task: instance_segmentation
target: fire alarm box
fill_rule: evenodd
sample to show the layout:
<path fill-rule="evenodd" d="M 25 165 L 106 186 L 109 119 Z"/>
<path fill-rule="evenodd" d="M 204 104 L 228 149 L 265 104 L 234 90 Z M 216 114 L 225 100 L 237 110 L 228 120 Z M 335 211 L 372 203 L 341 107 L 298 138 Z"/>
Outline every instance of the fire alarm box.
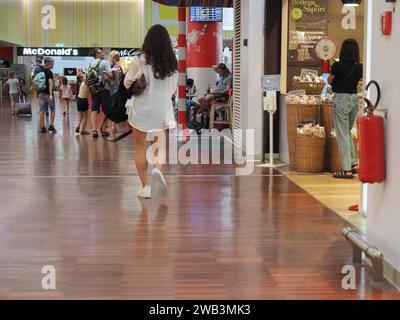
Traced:
<path fill-rule="evenodd" d="M 381 17 L 381 26 L 382 34 L 386 36 L 391 35 L 392 27 L 392 11 L 387 11 L 383 13 Z"/>

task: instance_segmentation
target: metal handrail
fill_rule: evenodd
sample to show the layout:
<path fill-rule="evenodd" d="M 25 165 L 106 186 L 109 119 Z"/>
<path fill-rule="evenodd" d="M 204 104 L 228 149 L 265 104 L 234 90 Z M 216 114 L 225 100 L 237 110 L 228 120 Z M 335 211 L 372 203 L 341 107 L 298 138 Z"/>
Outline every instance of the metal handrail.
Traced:
<path fill-rule="evenodd" d="M 373 283 L 381 283 L 384 281 L 383 270 L 383 266 L 384 256 L 377 247 L 373 246 L 368 243 L 356 232 L 349 227 L 342 228 L 342 235 L 351 243 L 353 250 L 353 264 L 362 264 L 362 253 L 364 253 L 371 261 L 373 269 Z"/>

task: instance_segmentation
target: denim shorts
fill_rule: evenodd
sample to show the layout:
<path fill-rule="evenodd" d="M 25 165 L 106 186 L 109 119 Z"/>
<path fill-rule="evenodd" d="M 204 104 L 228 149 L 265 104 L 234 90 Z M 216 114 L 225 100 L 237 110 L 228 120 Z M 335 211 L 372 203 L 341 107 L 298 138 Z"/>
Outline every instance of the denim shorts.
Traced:
<path fill-rule="evenodd" d="M 49 107 L 51 112 L 55 112 L 55 107 L 54 96 L 53 99 L 50 99 L 50 95 L 46 93 L 42 92 L 39 95 L 39 112 L 47 112 Z"/>

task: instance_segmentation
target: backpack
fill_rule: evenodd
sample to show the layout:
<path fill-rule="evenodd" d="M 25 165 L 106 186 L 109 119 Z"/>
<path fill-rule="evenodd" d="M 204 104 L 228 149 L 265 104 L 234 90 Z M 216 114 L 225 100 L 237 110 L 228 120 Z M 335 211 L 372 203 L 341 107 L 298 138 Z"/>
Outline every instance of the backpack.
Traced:
<path fill-rule="evenodd" d="M 44 71 L 39 71 L 34 77 L 32 81 L 33 86 L 35 90 L 39 92 L 45 90 L 46 88 L 46 76 Z"/>
<path fill-rule="evenodd" d="M 101 62 L 101 60 L 95 65 L 97 66 L 93 67 L 90 65 L 86 73 L 86 83 L 88 87 L 91 94 L 98 94 L 105 88 L 100 80 L 99 73 L 100 73 L 99 66 Z"/>

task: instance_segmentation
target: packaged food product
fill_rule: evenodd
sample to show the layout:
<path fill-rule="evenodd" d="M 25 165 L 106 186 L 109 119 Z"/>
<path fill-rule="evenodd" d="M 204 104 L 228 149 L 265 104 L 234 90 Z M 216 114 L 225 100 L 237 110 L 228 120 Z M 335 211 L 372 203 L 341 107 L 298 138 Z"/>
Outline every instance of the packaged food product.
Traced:
<path fill-rule="evenodd" d="M 297 132 L 299 135 L 308 136 L 310 137 L 313 136 L 320 138 L 325 138 L 325 128 L 318 125 L 307 124 L 297 129 Z"/>

